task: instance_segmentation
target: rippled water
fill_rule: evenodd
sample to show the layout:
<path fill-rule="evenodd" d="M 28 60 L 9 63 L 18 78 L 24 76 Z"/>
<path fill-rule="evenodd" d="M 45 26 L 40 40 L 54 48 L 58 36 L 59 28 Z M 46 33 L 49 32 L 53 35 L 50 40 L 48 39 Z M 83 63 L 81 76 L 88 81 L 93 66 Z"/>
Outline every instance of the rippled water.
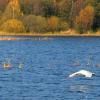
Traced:
<path fill-rule="evenodd" d="M 51 38 L 45 39 L 37 37 L 37 38 L 29 40 L 11 41 L 0 41 L 0 100 L 100 100 L 100 38 L 94 38 L 72 37 L 62 38 L 64 37 L 56 38 Z M 81 70 L 81 69 L 85 69 L 94 72 L 96 75 L 90 79 L 82 77 L 77 77 L 70 79 L 69 80 L 68 75 L 76 71 Z M 9 59 L 12 65 L 12 69 L 4 69 L 2 65 L 7 59 Z M 22 64 L 22 68 L 18 68 L 21 66 Z"/>

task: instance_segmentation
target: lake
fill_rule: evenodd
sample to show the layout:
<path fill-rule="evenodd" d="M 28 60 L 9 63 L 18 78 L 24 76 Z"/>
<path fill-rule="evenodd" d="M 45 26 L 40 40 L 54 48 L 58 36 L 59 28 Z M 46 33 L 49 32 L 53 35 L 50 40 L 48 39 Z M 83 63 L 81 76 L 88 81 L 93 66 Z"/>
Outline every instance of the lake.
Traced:
<path fill-rule="evenodd" d="M 48 38 L 40 37 L 33 37 L 35 38 L 30 37 L 30 39 L 26 40 L 20 40 L 4 41 L 0 41 L 0 100 L 100 100 L 100 38 L 98 37 L 57 37 L 53 38 L 53 37 Z M 69 74 L 81 70 L 81 69 L 85 69 L 95 73 L 95 74 L 96 75 L 91 78 L 79 77 L 72 78 L 68 78 Z M 3 63 L 8 61 L 8 59 L 12 66 L 10 69 L 4 69 L 3 67 Z"/>

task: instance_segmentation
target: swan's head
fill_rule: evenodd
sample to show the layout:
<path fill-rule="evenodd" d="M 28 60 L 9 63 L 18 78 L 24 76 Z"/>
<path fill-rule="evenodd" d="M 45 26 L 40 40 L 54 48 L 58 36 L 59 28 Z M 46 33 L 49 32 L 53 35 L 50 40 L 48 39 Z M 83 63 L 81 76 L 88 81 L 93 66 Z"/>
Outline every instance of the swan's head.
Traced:
<path fill-rule="evenodd" d="M 92 73 L 92 75 L 95 75 L 95 73 Z"/>

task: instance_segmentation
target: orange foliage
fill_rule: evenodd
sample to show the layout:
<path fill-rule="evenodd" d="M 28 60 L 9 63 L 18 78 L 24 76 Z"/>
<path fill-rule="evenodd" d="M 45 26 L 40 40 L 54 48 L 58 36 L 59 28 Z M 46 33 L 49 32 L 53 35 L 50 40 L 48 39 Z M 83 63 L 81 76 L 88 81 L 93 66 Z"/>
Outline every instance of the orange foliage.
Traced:
<path fill-rule="evenodd" d="M 48 21 L 48 25 L 52 31 L 53 30 L 56 29 L 59 23 L 59 19 L 57 17 L 53 16 L 49 18 Z"/>
<path fill-rule="evenodd" d="M 17 11 L 20 12 L 20 5 L 19 0 L 10 0 L 9 6 L 10 5 L 12 9 Z M 15 12 L 15 11 L 14 10 L 14 12 Z"/>
<path fill-rule="evenodd" d="M 16 6 L 15 7 L 19 5 L 19 0 L 11 0 L 12 6 Z"/>
<path fill-rule="evenodd" d="M 28 5 L 30 2 L 30 0 L 25 0 L 25 4 Z"/>
<path fill-rule="evenodd" d="M 82 23 L 86 23 L 87 24 L 91 22 L 92 22 L 94 15 L 94 11 L 93 7 L 89 6 L 87 7 L 83 10 L 80 12 L 80 16 Z"/>
<path fill-rule="evenodd" d="M 79 14 L 80 15 L 76 17 L 75 24 L 79 25 L 82 29 L 86 31 L 91 28 L 93 22 L 94 16 L 94 8 L 91 6 L 87 6 L 87 7 L 81 10 Z"/>

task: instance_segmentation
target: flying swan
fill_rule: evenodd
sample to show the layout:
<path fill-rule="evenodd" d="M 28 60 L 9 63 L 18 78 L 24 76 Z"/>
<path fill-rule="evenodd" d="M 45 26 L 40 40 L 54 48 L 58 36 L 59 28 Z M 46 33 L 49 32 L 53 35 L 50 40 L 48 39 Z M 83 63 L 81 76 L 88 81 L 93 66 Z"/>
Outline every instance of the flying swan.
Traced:
<path fill-rule="evenodd" d="M 88 78 L 89 78 L 93 77 L 91 76 L 95 74 L 91 72 L 86 70 L 81 70 L 79 71 L 69 75 L 70 78 L 77 76 L 84 76 Z"/>

